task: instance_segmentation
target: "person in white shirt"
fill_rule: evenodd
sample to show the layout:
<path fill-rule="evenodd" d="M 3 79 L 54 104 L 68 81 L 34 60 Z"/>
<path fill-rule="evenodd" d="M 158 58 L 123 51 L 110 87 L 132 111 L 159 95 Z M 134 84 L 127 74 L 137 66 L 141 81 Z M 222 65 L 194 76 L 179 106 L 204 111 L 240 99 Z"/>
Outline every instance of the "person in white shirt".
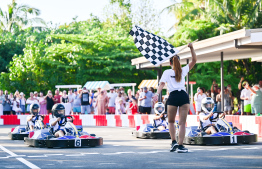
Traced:
<path fill-rule="evenodd" d="M 71 103 L 71 111 L 73 111 L 73 108 L 75 95 L 72 91 L 71 87 L 68 92 L 68 102 Z"/>
<path fill-rule="evenodd" d="M 198 115 L 201 111 L 201 103 L 202 99 L 206 97 L 206 94 L 204 93 L 202 88 L 198 87 L 197 92 L 194 97 L 196 109 L 196 115 Z"/>
<path fill-rule="evenodd" d="M 30 107 L 30 111 L 31 115 L 27 116 L 27 122 L 28 128 L 32 131 L 33 131 L 36 125 L 35 124 L 36 121 L 39 120 L 43 121 L 43 117 L 42 116 L 38 116 L 39 112 L 40 112 L 40 108 L 39 104 L 35 103 L 33 104 L 31 104 Z"/>
<path fill-rule="evenodd" d="M 65 126 L 67 122 L 67 121 L 72 122 L 74 119 L 73 115 L 71 119 L 65 119 L 68 117 L 65 117 L 65 107 L 61 104 L 55 104 L 52 109 L 52 114 L 53 118 L 50 119 L 49 124 L 51 125 L 52 131 L 55 137 L 63 137 L 66 133 Z"/>
<path fill-rule="evenodd" d="M 159 95 L 166 83 L 167 83 L 167 87 L 170 94 L 167 103 L 168 122 L 170 137 L 171 135 L 172 142 L 170 151 L 172 152 L 177 150 L 178 153 L 188 152 L 188 149 L 183 146 L 183 142 L 185 135 L 185 128 L 187 116 L 190 107 L 189 102 L 189 97 L 185 90 L 185 78 L 188 73 L 194 66 L 196 62 L 196 55 L 192 44 L 190 42 L 187 46 L 191 49 L 192 60 L 189 64 L 182 68 L 181 69 L 180 59 L 178 55 L 174 55 L 170 60 L 170 66 L 173 68 L 165 70 L 160 80 L 160 83 L 157 92 L 154 96 L 154 100 L 157 100 Z M 178 109 L 179 111 L 179 143 L 176 142 L 176 130 L 174 125 L 177 112 Z"/>
<path fill-rule="evenodd" d="M 39 102 L 38 92 L 36 90 L 34 93 L 34 98 Z"/>
<path fill-rule="evenodd" d="M 109 99 L 108 110 L 109 108 L 109 114 L 115 114 L 115 102 L 117 95 L 118 94 L 114 92 L 114 88 L 112 87 L 110 90 L 110 91 L 107 95 Z"/>
<path fill-rule="evenodd" d="M 243 113 L 246 113 L 246 115 L 251 115 L 251 93 L 252 93 L 250 89 L 249 90 L 249 85 L 247 81 L 244 81 L 242 84 L 242 85 L 244 88 L 241 92 L 240 98 L 243 100 L 244 100 L 244 109 Z M 241 115 L 243 115 L 242 113 Z"/>
<path fill-rule="evenodd" d="M 26 99 L 24 94 L 22 91 L 20 94 L 21 97 L 20 102 L 20 108 L 22 109 L 22 113 L 26 113 L 25 107 L 26 103 Z"/>

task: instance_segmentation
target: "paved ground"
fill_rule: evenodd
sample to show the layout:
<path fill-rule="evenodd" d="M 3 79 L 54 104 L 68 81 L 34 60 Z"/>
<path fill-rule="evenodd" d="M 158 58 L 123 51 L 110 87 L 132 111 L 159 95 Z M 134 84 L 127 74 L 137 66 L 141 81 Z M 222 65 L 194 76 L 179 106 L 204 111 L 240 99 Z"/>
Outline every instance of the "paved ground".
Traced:
<path fill-rule="evenodd" d="M 259 142 L 249 145 L 219 146 L 185 146 L 191 151 L 188 153 L 181 153 L 169 152 L 170 144 L 170 140 L 165 140 L 137 139 L 131 136 L 132 129 L 128 128 L 93 127 L 85 127 L 84 130 L 90 133 L 93 133 L 104 138 L 104 145 L 100 147 L 90 148 L 51 149 L 43 148 L 37 148 L 29 147 L 22 142 L 24 141 L 13 141 L 8 139 L 7 134 L 13 126 L 0 126 L 0 168 L 69 168 L 239 168 L 262 168 L 262 139 L 259 139 Z"/>

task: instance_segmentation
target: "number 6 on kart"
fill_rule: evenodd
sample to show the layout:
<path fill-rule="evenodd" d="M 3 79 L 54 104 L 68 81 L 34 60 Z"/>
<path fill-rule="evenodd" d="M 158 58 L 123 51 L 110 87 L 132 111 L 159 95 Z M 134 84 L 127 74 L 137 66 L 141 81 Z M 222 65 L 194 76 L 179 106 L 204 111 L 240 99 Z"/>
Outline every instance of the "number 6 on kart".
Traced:
<path fill-rule="evenodd" d="M 75 147 L 81 147 L 81 139 L 75 139 Z"/>

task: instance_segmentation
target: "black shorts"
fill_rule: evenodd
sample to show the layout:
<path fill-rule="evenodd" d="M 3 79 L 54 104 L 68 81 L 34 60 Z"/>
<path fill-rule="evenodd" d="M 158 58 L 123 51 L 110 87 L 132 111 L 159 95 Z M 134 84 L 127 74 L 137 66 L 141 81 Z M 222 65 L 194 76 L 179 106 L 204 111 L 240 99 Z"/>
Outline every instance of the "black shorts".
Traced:
<path fill-rule="evenodd" d="M 167 101 L 167 105 L 176 106 L 176 107 L 181 106 L 185 104 L 189 104 L 189 97 L 187 93 L 183 90 L 180 91 L 176 90 L 171 92 Z"/>
<path fill-rule="evenodd" d="M 138 106 L 138 111 L 140 114 L 142 110 L 142 106 Z"/>
<path fill-rule="evenodd" d="M 150 114 L 151 112 L 151 107 L 142 107 L 141 105 L 141 112 L 139 113 L 146 114 Z"/>

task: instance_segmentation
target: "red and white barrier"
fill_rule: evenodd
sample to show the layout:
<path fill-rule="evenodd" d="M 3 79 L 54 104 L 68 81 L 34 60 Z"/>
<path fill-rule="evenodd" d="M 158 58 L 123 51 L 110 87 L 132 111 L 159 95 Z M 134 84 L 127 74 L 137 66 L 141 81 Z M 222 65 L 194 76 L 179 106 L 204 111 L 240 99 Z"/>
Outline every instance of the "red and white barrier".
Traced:
<path fill-rule="evenodd" d="M 74 115 L 75 118 L 74 123 L 75 125 L 90 126 L 98 126 L 121 127 L 129 127 L 134 128 L 143 124 L 152 123 L 153 123 L 153 121 L 154 115 Z M 262 116 L 226 116 L 226 120 L 233 123 L 233 125 L 237 127 L 242 130 L 248 130 L 252 133 L 258 134 L 259 137 L 262 137 Z M 0 125 L 26 125 L 26 119 L 28 115 L 1 115 L 0 118 Z M 199 116 L 195 115 L 189 115 L 187 118 L 187 126 L 198 126 L 199 124 Z M 44 117 L 44 124 L 49 123 L 49 121 L 52 117 L 52 115 L 49 115 Z M 176 120 L 179 120 L 179 117 L 177 117 Z"/>

